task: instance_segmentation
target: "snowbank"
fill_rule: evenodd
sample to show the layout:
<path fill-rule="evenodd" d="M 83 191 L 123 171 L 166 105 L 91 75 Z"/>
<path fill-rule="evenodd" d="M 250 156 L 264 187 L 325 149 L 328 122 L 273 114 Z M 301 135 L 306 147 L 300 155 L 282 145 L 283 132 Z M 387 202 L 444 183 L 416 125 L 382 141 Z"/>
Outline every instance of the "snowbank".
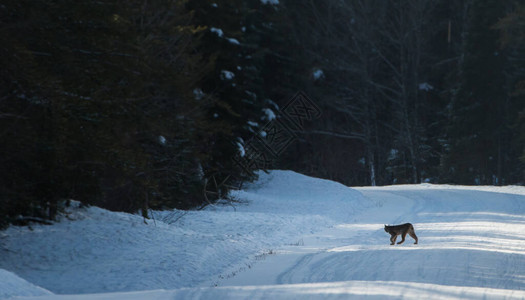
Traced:
<path fill-rule="evenodd" d="M 30 283 L 14 274 L 6 270 L 0 269 L 0 299 L 5 299 L 16 296 L 35 296 L 52 295 L 52 293 L 47 290 Z"/>
<path fill-rule="evenodd" d="M 269 174 L 261 172 L 260 179 L 245 190 L 235 192 L 234 197 L 241 202 L 234 207 L 227 205 L 211 206 L 202 211 L 167 211 L 154 213 L 155 221 L 149 220 L 145 223 L 142 217 L 124 213 L 111 212 L 95 207 L 81 208 L 75 203 L 60 222 L 52 226 L 33 225 L 34 231 L 24 227 L 11 227 L 5 231 L 3 242 L 5 249 L 0 248 L 0 267 L 15 273 L 27 280 L 58 294 L 104 293 L 203 286 L 211 286 L 225 276 L 231 276 L 251 266 L 272 250 L 284 245 L 297 243 L 302 235 L 320 230 L 343 220 L 348 220 L 366 201 L 359 192 L 334 182 L 312 178 L 288 171 L 274 171 Z"/>
<path fill-rule="evenodd" d="M 233 197 L 246 201 L 246 205 L 237 207 L 237 211 L 284 215 L 289 216 L 305 216 L 309 218 L 316 216 L 325 219 L 325 223 L 331 223 L 348 222 L 361 210 L 371 205 L 370 201 L 357 191 L 334 181 L 315 178 L 289 171 L 273 171 L 269 173 L 259 172 L 259 178 L 254 184 L 249 184 L 245 190 L 232 192 Z M 226 206 L 219 209 L 223 210 L 232 209 Z"/>

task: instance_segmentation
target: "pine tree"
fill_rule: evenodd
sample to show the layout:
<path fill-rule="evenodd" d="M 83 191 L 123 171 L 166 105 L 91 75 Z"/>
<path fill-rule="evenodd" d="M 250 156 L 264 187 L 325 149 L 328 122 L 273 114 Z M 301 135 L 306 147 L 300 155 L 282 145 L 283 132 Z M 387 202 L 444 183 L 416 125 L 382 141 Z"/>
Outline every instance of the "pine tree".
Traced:
<path fill-rule="evenodd" d="M 148 207 L 195 207 L 204 201 L 196 158 L 200 150 L 199 134 L 208 132 L 203 120 L 204 107 L 195 107 L 192 88 L 208 68 L 199 53 L 194 53 L 200 29 L 192 24 L 191 14 L 186 11 L 183 1 L 129 1 L 125 3 L 81 1 L 72 4 L 66 1 L 7 1 L 0 8 L 4 33 L 2 37 L 2 63 L 6 66 L 0 73 L 2 100 L 0 104 L 0 129 L 7 142 L 0 145 L 3 166 L 13 170 L 12 174 L 2 174 L 0 181 L 2 217 L 12 220 L 18 215 L 54 218 L 61 200 L 70 198 L 116 210 L 135 211 L 141 209 L 146 216 Z"/>
<path fill-rule="evenodd" d="M 197 24 L 207 29 L 202 38 L 202 43 L 198 49 L 209 61 L 213 62 L 213 69 L 200 80 L 197 91 L 202 92 L 205 100 L 209 103 L 207 113 L 209 121 L 210 136 L 204 140 L 202 149 L 204 158 L 201 162 L 205 177 L 210 181 L 222 182 L 227 179 L 231 181 L 240 180 L 253 177 L 253 170 L 240 169 L 231 158 L 239 154 L 239 147 L 244 147 L 248 141 L 259 133 L 265 123 L 263 108 L 268 107 L 267 94 L 264 88 L 262 72 L 267 53 L 265 42 L 264 29 L 260 26 L 273 11 L 259 1 L 190 1 L 187 6 L 194 12 Z M 218 193 L 225 193 L 227 189 Z M 268 16 L 263 12 L 269 12 Z"/>

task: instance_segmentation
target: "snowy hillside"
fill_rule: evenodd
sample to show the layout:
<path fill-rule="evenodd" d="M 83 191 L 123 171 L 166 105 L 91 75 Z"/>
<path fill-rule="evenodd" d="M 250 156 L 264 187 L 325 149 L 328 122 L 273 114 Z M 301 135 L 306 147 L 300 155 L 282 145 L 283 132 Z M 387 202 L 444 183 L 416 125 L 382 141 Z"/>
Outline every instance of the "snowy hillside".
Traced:
<path fill-rule="evenodd" d="M 274 171 L 269 174 L 261 173 L 259 181 L 233 194 L 238 203 L 212 206 L 202 211 L 154 212 L 155 220 L 148 220 L 147 225 L 140 216 L 105 211 L 95 207 L 81 208 L 74 204 L 60 223 L 50 226 L 35 225 L 32 229 L 12 227 L 0 234 L 0 298 L 60 299 L 225 299 L 292 299 L 407 298 L 411 299 L 432 298 L 499 298 L 525 299 L 525 187 L 471 187 L 436 185 L 407 185 L 403 186 L 350 188 L 334 182 L 312 178 L 288 171 Z M 417 246 L 409 236 L 403 245 L 389 246 L 389 234 L 383 232 L 383 224 L 395 224 L 412 222 L 419 239 Z"/>

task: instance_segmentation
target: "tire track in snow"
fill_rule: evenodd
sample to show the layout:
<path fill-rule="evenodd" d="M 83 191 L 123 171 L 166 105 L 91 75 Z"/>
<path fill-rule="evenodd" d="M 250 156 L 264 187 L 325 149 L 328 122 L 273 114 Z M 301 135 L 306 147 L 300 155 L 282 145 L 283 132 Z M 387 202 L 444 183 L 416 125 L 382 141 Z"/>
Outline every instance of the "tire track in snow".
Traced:
<path fill-rule="evenodd" d="M 518 290 L 525 286 L 525 252 L 516 252 L 520 244 L 525 248 L 525 236 L 517 230 L 509 232 L 505 226 L 509 220 L 523 227 L 525 233 L 525 217 L 521 219 L 524 197 L 520 196 L 482 191 L 475 192 L 462 190 L 438 189 L 427 190 L 423 186 L 413 189 L 359 189 L 366 197 L 379 204 L 358 216 L 356 224 L 341 224 L 348 229 L 347 235 L 341 232 L 332 234 L 330 241 L 332 245 L 324 244 L 318 251 L 308 253 L 298 257 L 281 272 L 277 272 L 275 283 L 280 284 L 330 282 L 354 280 L 381 281 L 399 281 L 438 284 L 443 285 L 510 289 Z M 415 246 L 411 237 L 407 236 L 404 244 L 389 246 L 388 235 L 383 232 L 382 224 L 411 222 L 415 225 L 420 244 Z M 361 229 L 366 225 L 367 230 Z"/>
<path fill-rule="evenodd" d="M 294 283 L 293 279 L 295 274 L 298 274 L 300 270 L 307 266 L 318 253 L 313 253 L 315 254 L 309 254 L 305 255 L 301 258 L 293 265 L 283 272 L 277 276 L 276 283 L 279 284 L 287 284 Z"/>

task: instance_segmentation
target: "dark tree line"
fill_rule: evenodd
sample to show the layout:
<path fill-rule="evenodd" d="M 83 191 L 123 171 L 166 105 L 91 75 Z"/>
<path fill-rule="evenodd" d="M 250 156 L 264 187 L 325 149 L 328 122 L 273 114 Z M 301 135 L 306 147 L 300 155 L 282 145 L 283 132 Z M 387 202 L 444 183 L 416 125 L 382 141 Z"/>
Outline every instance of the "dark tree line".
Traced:
<path fill-rule="evenodd" d="M 322 117 L 305 125 L 297 140 L 282 153 L 273 167 L 291 169 L 310 175 L 336 180 L 349 185 L 378 185 L 398 183 L 523 184 L 525 149 L 525 7 L 519 1 L 473 0 L 451 1 L 409 0 L 391 1 L 381 0 L 243 1 L 173 0 L 109 1 L 77 1 L 5 0 L 0 5 L 0 195 L 0 225 L 23 222 L 27 218 L 53 219 L 69 198 L 111 209 L 148 214 L 148 209 L 198 208 L 226 195 L 229 189 L 254 178 L 254 172 L 238 167 L 231 158 L 245 151 L 246 142 L 271 121 L 290 97 L 302 89 L 322 110 Z"/>
<path fill-rule="evenodd" d="M 302 135 L 303 139 L 297 149 L 282 159 L 283 166 L 308 174 L 337 180 L 349 185 L 356 185 L 429 182 L 471 184 L 522 184 L 524 180 L 523 150 L 523 115 L 525 108 L 523 85 L 525 65 L 523 6 L 519 1 L 493 1 L 475 0 L 453 1 L 336 1 L 284 1 L 287 20 L 299 26 L 289 32 L 300 51 L 291 54 L 312 70 L 323 69 L 324 78 L 303 85 L 306 92 L 322 105 L 324 118 Z"/>

